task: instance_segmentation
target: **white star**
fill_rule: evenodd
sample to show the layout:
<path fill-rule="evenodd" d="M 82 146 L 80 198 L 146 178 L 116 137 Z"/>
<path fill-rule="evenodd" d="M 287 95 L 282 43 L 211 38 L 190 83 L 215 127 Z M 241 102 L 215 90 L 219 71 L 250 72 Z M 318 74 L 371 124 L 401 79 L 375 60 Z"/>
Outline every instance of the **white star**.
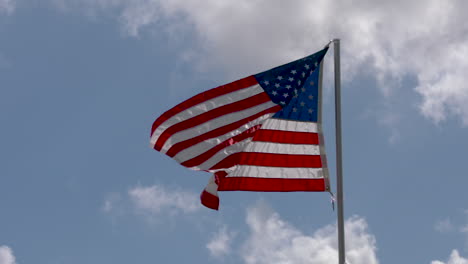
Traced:
<path fill-rule="evenodd" d="M 303 92 L 307 91 L 306 90 L 306 88 L 304 87 L 300 90 Z"/>
<path fill-rule="evenodd" d="M 300 104 L 302 107 L 305 106 L 305 102 L 302 101 Z"/>
<path fill-rule="evenodd" d="M 269 81 L 265 80 L 264 83 L 265 85 L 269 85 Z"/>
<path fill-rule="evenodd" d="M 290 95 L 288 93 L 284 93 L 283 96 L 284 97 L 286 98 Z"/>
<path fill-rule="evenodd" d="M 279 82 L 278 84 L 277 82 L 275 85 L 276 88 L 279 88 L 280 86 Z"/>
<path fill-rule="evenodd" d="M 284 105 L 287 104 L 283 101 L 281 101 L 280 104 Z"/>
<path fill-rule="evenodd" d="M 307 69 L 309 69 L 311 67 L 307 64 L 306 64 L 303 66 Z"/>
<path fill-rule="evenodd" d="M 310 83 L 311 86 L 314 86 L 314 82 L 312 80 Z"/>
<path fill-rule="evenodd" d="M 313 109 L 310 108 L 308 111 L 311 115 L 313 113 Z"/>
<path fill-rule="evenodd" d="M 272 93 L 275 97 L 277 94 L 277 92 L 276 91 L 272 91 Z"/>
<path fill-rule="evenodd" d="M 305 77 L 306 74 L 304 73 L 306 72 L 302 72 L 302 77 Z"/>
<path fill-rule="evenodd" d="M 308 98 L 311 100 L 313 100 L 314 96 L 313 98 L 313 95 L 309 95 Z"/>
<path fill-rule="evenodd" d="M 297 108 L 294 107 L 293 110 L 293 112 L 297 112 Z"/>
<path fill-rule="evenodd" d="M 288 79 L 290 82 L 294 81 L 294 79 L 295 78 L 291 77 Z"/>
<path fill-rule="evenodd" d="M 298 90 L 296 89 L 294 89 L 294 93 L 297 94 L 298 92 Z"/>
<path fill-rule="evenodd" d="M 315 62 L 314 66 L 315 65 L 316 68 L 318 66 L 318 62 Z"/>
<path fill-rule="evenodd" d="M 278 80 L 282 80 L 284 78 L 282 76 L 278 76 L 277 78 Z"/>
<path fill-rule="evenodd" d="M 299 79 L 298 84 L 299 85 L 301 85 L 301 81 Z"/>
<path fill-rule="evenodd" d="M 291 73 L 292 74 L 296 74 L 298 72 L 296 70 L 292 70 Z"/>
<path fill-rule="evenodd" d="M 287 89 L 291 89 L 291 85 L 286 85 L 285 88 Z"/>

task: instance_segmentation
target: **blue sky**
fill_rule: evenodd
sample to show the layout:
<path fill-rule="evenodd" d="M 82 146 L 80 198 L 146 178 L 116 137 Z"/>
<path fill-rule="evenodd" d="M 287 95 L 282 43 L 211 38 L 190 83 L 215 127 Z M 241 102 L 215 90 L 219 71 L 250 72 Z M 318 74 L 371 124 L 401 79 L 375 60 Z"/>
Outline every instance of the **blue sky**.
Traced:
<path fill-rule="evenodd" d="M 276 193 L 222 192 L 219 213 L 199 206 L 198 197 L 208 180 L 209 174 L 189 171 L 167 157 L 149 148 L 149 130 L 154 119 L 176 104 L 202 91 L 313 53 L 321 48 L 332 38 L 341 38 L 345 205 L 348 263 L 416 263 L 443 264 L 468 263 L 468 198 L 467 187 L 468 121 L 468 25 L 463 22 L 468 5 L 463 1 L 337 1 L 276 1 L 114 0 L 0 0 L 0 264 L 147 263 L 319 263 L 336 263 L 336 214 L 331 210 L 330 197 L 327 193 Z M 330 51 L 325 60 L 324 126 L 329 163 L 334 176 L 334 128 L 332 68 L 333 55 Z"/>

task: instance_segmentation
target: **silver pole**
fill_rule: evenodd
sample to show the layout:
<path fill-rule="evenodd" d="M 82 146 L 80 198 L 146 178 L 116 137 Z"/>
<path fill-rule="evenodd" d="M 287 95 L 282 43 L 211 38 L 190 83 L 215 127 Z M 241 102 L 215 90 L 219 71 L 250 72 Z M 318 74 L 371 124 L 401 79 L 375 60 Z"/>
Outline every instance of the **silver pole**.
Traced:
<path fill-rule="evenodd" d="M 346 264 L 345 251 L 344 219 L 343 198 L 343 187 L 342 164 L 342 146 L 341 123 L 341 89 L 340 56 L 340 39 L 334 39 L 334 61 L 335 83 L 335 112 L 336 144 L 336 162 L 337 184 L 337 216 L 338 242 L 339 264 Z"/>

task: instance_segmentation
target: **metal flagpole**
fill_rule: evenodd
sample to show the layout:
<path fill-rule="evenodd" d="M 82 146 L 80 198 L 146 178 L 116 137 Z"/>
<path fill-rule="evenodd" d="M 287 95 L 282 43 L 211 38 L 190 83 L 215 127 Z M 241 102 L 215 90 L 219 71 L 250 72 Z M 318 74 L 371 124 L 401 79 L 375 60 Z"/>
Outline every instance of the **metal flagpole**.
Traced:
<path fill-rule="evenodd" d="M 334 62 L 335 84 L 335 117 L 336 139 L 336 162 L 337 184 L 337 216 L 338 242 L 339 264 L 346 264 L 345 255 L 345 246 L 344 223 L 343 195 L 343 187 L 342 164 L 342 147 L 341 124 L 341 95 L 340 50 L 340 39 L 333 39 L 334 47 Z"/>

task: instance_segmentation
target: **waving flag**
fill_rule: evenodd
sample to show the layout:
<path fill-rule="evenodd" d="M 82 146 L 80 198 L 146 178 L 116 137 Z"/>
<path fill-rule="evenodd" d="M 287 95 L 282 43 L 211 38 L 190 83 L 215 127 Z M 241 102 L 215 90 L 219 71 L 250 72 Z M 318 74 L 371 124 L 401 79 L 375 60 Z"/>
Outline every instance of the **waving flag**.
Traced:
<path fill-rule="evenodd" d="M 328 191 L 329 183 L 321 125 L 321 62 L 327 51 L 328 47 L 312 55 L 272 69 L 204 92 L 185 101 L 164 113 L 153 123 L 150 143 L 153 148 L 173 158 L 182 165 L 191 169 L 214 173 L 201 196 L 202 203 L 209 208 L 218 209 L 219 201 L 217 191 Z"/>

